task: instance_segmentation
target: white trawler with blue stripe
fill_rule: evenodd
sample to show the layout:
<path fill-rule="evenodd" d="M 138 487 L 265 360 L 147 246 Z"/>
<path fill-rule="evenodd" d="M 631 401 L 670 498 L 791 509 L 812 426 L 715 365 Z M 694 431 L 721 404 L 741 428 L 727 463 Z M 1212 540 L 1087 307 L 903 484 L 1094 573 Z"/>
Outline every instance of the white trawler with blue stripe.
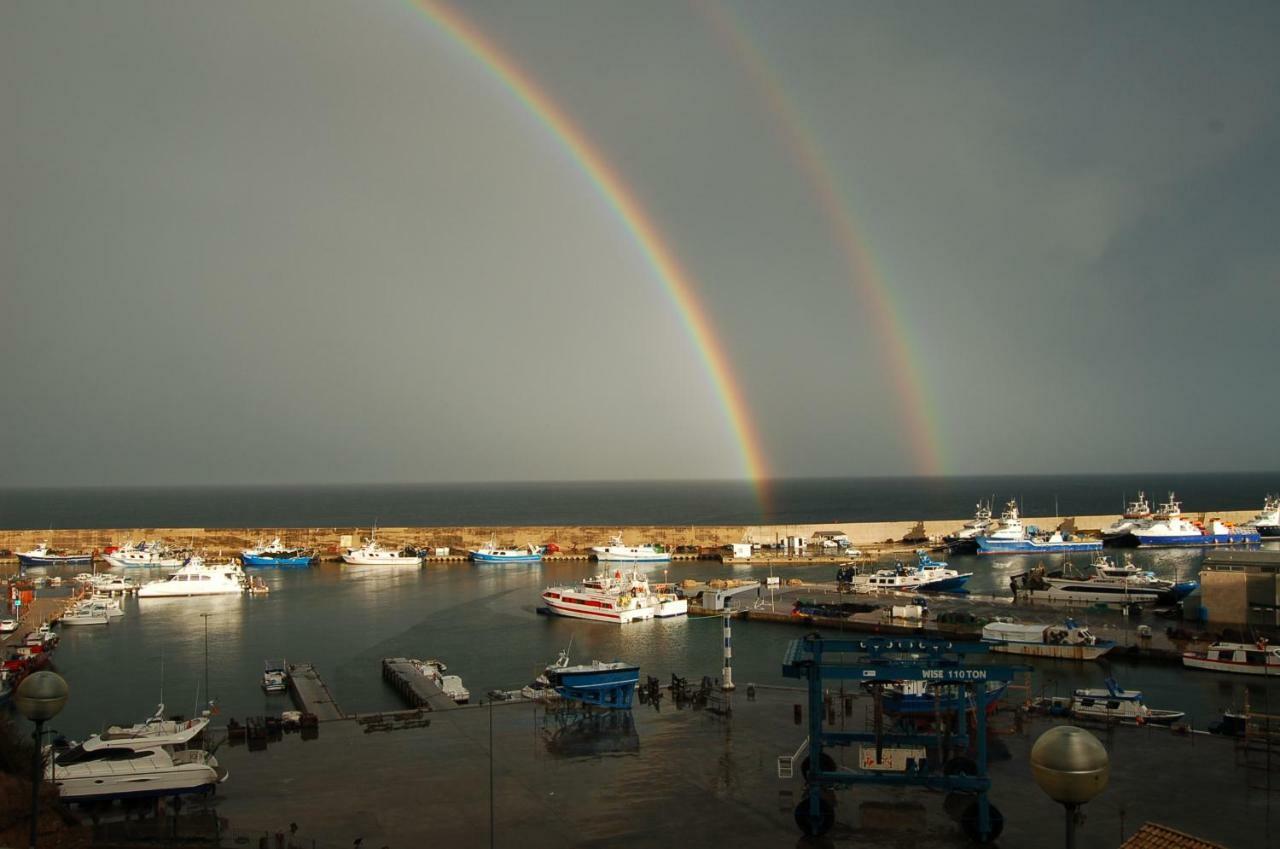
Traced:
<path fill-rule="evenodd" d="M 1037 528 L 1025 526 L 1020 519 L 1016 502 L 1010 501 L 1002 515 L 1000 528 L 977 538 L 978 554 L 1014 553 L 1070 553 L 1099 551 L 1103 548 L 1100 540 L 1074 540 L 1055 530 L 1052 534 L 1040 534 Z"/>

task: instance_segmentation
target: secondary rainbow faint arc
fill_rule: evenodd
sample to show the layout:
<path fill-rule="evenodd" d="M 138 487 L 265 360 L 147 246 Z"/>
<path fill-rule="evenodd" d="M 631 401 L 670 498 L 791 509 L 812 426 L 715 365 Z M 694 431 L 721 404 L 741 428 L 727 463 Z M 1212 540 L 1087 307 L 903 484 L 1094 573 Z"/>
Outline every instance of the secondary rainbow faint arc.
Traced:
<path fill-rule="evenodd" d="M 761 441 L 725 351 L 696 292 L 693 280 L 631 189 L 601 151 L 538 82 L 457 10 L 431 0 L 412 0 L 434 24 L 481 63 L 571 152 L 575 161 L 625 225 L 672 300 L 698 350 L 720 400 L 737 443 L 746 476 L 751 480 L 762 509 L 768 508 L 768 468 Z"/>
<path fill-rule="evenodd" d="M 750 75 L 768 110 L 776 117 L 775 126 L 805 178 L 824 215 L 857 292 L 868 311 L 887 354 L 892 383 L 902 418 L 907 427 L 916 471 L 926 475 L 941 475 L 945 470 L 940 438 L 934 423 L 940 419 L 928 405 L 928 393 L 919 364 L 914 360 L 908 331 L 892 301 L 890 290 L 861 238 L 852 211 L 837 191 L 837 184 L 817 139 L 807 128 L 768 63 L 740 23 L 718 0 L 699 0 L 694 4 L 703 10 L 716 35 L 727 44 Z"/>

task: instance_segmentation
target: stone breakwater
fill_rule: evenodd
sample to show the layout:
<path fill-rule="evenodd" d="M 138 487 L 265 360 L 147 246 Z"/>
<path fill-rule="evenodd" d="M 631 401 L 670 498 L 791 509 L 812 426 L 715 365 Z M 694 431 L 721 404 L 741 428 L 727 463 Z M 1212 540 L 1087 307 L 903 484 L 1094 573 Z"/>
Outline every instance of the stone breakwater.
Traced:
<path fill-rule="evenodd" d="M 465 551 L 495 539 L 500 544 L 556 544 L 565 552 L 582 551 L 607 542 L 611 536 L 620 533 L 629 544 L 652 542 L 670 546 L 717 547 L 748 540 L 769 545 L 789 537 L 812 538 L 816 532 L 842 532 L 857 546 L 864 548 L 898 542 L 922 524 L 925 536 L 934 540 L 961 527 L 967 518 L 953 520 L 881 522 L 842 522 L 782 525 L 592 526 L 532 526 L 378 527 L 378 539 L 390 547 L 406 545 L 444 547 Z M 71 551 L 99 550 L 131 540 L 157 539 L 212 552 L 234 553 L 265 538 L 279 535 L 289 544 L 304 545 L 326 551 L 360 541 L 369 535 L 369 528 L 328 527 L 324 528 L 146 528 L 70 530 L 24 530 L 0 531 L 0 548 L 19 552 L 47 539 L 59 549 Z M 1059 517 L 1024 517 L 1025 524 L 1045 529 L 1056 528 L 1068 517 L 1079 532 L 1097 531 L 1119 518 L 1114 515 Z M 1214 511 L 1183 515 L 1192 520 L 1213 519 L 1241 523 L 1253 518 L 1254 511 Z"/>

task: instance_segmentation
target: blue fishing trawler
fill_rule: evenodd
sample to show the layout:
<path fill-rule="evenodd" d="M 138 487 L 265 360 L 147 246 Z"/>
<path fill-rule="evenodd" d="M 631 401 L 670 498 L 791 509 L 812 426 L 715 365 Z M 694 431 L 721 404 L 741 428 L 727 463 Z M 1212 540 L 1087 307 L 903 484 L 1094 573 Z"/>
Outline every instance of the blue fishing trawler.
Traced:
<path fill-rule="evenodd" d="M 543 556 L 543 548 L 530 544 L 522 547 L 508 548 L 499 548 L 494 540 L 486 545 L 468 552 L 472 561 L 478 563 L 541 563 Z"/>
<path fill-rule="evenodd" d="M 290 548 L 283 545 L 280 538 L 276 537 L 270 543 L 262 544 L 255 548 L 241 550 L 241 563 L 246 567 L 306 567 L 311 565 L 314 559 L 312 553 L 302 548 Z"/>
<path fill-rule="evenodd" d="M 1002 515 L 1000 527 L 991 533 L 980 536 L 976 540 L 979 554 L 1008 553 L 1072 553 L 1099 551 L 1103 548 L 1101 540 L 1075 540 L 1065 536 L 1059 530 L 1047 535 L 1039 534 L 1037 528 L 1024 526 L 1019 516 L 1016 502 L 1010 501 Z"/>
<path fill-rule="evenodd" d="M 23 568 L 53 566 L 87 566 L 91 564 L 93 557 L 91 553 L 65 554 L 52 551 L 47 542 L 42 542 L 33 548 L 24 552 L 18 552 L 19 565 Z"/>

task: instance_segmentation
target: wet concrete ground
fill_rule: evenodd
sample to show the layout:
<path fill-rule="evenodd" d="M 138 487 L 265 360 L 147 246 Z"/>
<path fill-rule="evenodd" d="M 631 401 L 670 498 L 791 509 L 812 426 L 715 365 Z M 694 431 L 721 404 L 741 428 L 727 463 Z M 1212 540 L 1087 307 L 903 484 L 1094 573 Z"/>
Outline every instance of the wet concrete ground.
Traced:
<path fill-rule="evenodd" d="M 800 691 L 763 690 L 750 702 L 740 688 L 729 720 L 705 711 L 676 710 L 667 699 L 659 712 L 638 704 L 632 713 L 574 722 L 530 703 L 432 714 L 429 727 L 369 732 L 357 721 L 324 723 L 315 741 L 289 735 L 260 752 L 223 745 L 216 754 L 232 776 L 209 803 L 223 822 L 222 845 L 257 845 L 263 835 L 281 832 L 296 846 L 349 847 L 362 837 L 361 847 L 474 846 L 490 845 L 524 847 L 702 845 L 764 846 L 959 847 L 972 845 L 944 809 L 945 793 L 919 788 L 861 789 L 837 793 L 836 824 L 825 843 L 802 840 L 791 813 L 802 793 L 801 779 L 778 779 L 777 757 L 796 750 L 806 731 L 793 723 L 792 704 L 804 701 Z M 1257 753 L 1249 767 L 1233 740 L 1205 735 L 1177 736 L 1160 728 L 1093 729 L 1112 754 L 1110 786 L 1087 807 L 1078 838 L 1079 849 L 1113 849 L 1149 819 L 1237 849 L 1280 846 L 1280 757 L 1273 755 L 1271 772 Z M 1063 812 L 1034 785 L 1027 759 L 1030 745 L 1052 722 L 1037 718 L 1017 732 L 1009 713 L 994 721 L 991 800 L 1005 816 L 1005 829 L 996 846 L 1055 847 L 1063 845 Z M 869 715 L 869 700 L 858 698 L 849 717 L 837 716 L 837 725 L 862 727 Z M 837 762 L 853 765 L 858 753 L 841 749 Z"/>

